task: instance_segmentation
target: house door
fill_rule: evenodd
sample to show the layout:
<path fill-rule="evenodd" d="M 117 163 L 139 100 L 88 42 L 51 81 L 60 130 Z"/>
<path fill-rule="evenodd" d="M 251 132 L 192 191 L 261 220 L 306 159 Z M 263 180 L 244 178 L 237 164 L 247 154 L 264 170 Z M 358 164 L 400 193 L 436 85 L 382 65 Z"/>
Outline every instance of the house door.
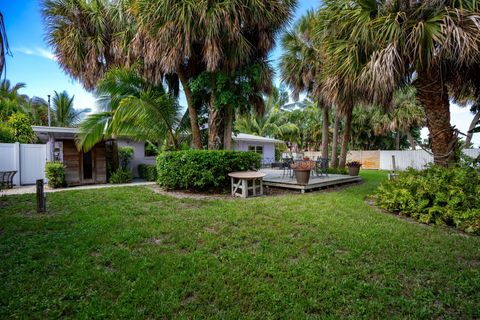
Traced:
<path fill-rule="evenodd" d="M 92 150 L 88 151 L 90 152 L 83 153 L 82 159 L 83 183 L 94 183 L 94 179 L 93 175 L 94 173 L 94 163 L 93 161 Z"/>

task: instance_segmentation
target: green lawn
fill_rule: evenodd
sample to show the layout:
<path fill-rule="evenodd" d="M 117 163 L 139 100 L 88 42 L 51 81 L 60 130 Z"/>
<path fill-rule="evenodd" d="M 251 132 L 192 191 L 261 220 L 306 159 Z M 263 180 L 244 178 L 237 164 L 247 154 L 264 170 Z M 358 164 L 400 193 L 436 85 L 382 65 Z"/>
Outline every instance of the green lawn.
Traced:
<path fill-rule="evenodd" d="M 299 195 L 287 195 L 241 200 L 204 200 L 178 199 L 157 194 L 146 188 L 136 187 L 54 193 L 48 195 L 49 214 L 35 215 L 33 195 L 5 197 L 0 200 L 0 318 L 71 318 L 255 318 L 426 318 L 480 318 L 480 238 L 465 235 L 448 228 L 425 226 L 374 210 L 365 203 L 364 199 L 384 177 L 384 172 L 363 172 L 366 183 L 337 191 Z"/>

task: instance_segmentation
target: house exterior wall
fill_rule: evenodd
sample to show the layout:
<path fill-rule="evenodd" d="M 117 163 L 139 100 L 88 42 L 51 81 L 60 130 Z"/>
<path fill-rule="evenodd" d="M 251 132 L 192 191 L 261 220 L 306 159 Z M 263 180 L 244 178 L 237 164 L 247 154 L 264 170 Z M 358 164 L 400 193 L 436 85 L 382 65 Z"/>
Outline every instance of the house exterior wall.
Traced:
<path fill-rule="evenodd" d="M 236 140 L 238 141 L 234 141 L 234 150 L 239 151 L 249 151 L 249 146 L 263 146 L 262 164 L 266 165 L 271 163 L 275 161 L 275 143 L 269 142 L 260 142 L 244 141 L 240 141 Z"/>
<path fill-rule="evenodd" d="M 139 142 L 126 139 L 118 139 L 117 142 L 118 147 L 122 147 L 127 146 L 133 147 L 134 151 L 133 158 L 129 166 L 133 173 L 133 177 L 139 177 L 138 170 L 138 164 L 155 164 L 155 157 L 153 156 L 145 157 L 145 142 Z"/>

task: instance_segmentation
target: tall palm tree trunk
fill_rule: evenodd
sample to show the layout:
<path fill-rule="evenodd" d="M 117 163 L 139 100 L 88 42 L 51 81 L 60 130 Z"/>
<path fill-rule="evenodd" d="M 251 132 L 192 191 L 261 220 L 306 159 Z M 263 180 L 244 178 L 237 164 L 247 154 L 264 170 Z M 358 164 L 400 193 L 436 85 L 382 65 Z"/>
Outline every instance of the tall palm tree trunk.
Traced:
<path fill-rule="evenodd" d="M 450 115 L 448 94 L 446 86 L 442 81 L 440 70 L 434 67 L 431 67 L 426 70 L 422 70 L 418 73 L 418 77 L 414 85 L 417 87 L 418 98 L 424 107 L 427 120 L 427 126 L 430 132 L 429 136 L 431 141 L 431 147 L 435 163 L 444 166 L 455 160 L 455 153 L 456 143 L 453 129 L 450 123 Z"/>
<path fill-rule="evenodd" d="M 229 150 L 233 149 L 232 148 L 232 135 L 234 116 L 233 108 L 229 105 L 224 108 L 224 122 L 225 120 L 224 130 L 223 143 L 224 149 Z"/>
<path fill-rule="evenodd" d="M 338 163 L 338 145 L 339 133 L 340 121 L 340 117 L 337 111 L 335 115 L 333 134 L 332 141 L 332 147 L 331 164 L 330 164 L 332 168 L 336 168 Z"/>
<path fill-rule="evenodd" d="M 411 148 L 412 150 L 416 150 L 416 144 L 415 140 L 412 135 L 410 131 L 407 131 L 406 134 L 408 140 Z"/>
<path fill-rule="evenodd" d="M 401 133 L 400 132 L 398 129 L 395 135 L 395 148 L 396 150 L 400 150 Z"/>
<path fill-rule="evenodd" d="M 473 132 L 471 132 L 476 126 L 476 125 L 480 120 L 480 111 L 477 111 L 477 112 L 472 120 L 471 124 L 470 124 L 469 128 L 465 142 L 465 147 L 468 148 L 470 147 L 470 144 L 473 136 Z"/>
<path fill-rule="evenodd" d="M 221 149 L 222 145 L 222 141 L 220 133 L 221 122 L 222 114 L 221 110 L 215 107 L 215 100 L 213 92 L 210 97 L 209 105 L 208 128 L 208 150 L 217 150 Z"/>
<path fill-rule="evenodd" d="M 345 119 L 345 124 L 342 141 L 340 158 L 339 165 L 340 168 L 344 168 L 346 164 L 346 161 L 348 149 L 348 145 L 350 141 L 351 132 L 352 114 L 353 108 L 349 107 L 348 108 L 347 112 L 346 110 Z"/>
<path fill-rule="evenodd" d="M 328 158 L 329 133 L 329 107 L 325 104 L 322 109 L 322 137 L 321 154 L 322 158 Z M 319 102 L 319 107 L 321 107 L 320 103 Z"/>
<path fill-rule="evenodd" d="M 191 128 L 192 134 L 192 143 L 194 149 L 201 149 L 202 147 L 201 139 L 200 130 L 198 122 L 198 114 L 194 104 L 193 99 L 192 93 L 189 86 L 188 81 L 183 69 L 180 66 L 177 70 L 177 74 L 182 85 L 185 95 L 187 102 L 187 106 L 189 114 Z"/>

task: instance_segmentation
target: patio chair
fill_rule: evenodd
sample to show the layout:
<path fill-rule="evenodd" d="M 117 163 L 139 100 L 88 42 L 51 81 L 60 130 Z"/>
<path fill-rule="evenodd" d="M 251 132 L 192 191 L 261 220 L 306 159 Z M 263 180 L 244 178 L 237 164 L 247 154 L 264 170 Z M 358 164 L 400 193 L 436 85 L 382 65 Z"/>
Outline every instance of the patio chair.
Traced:
<path fill-rule="evenodd" d="M 0 189 L 6 188 L 10 189 L 13 188 L 13 179 L 17 171 L 2 171 L 4 172 L 0 172 Z"/>
<path fill-rule="evenodd" d="M 283 171 L 282 178 L 285 177 L 286 174 L 291 177 L 293 177 L 293 171 L 291 167 L 291 166 L 294 162 L 292 158 L 288 158 L 286 159 L 282 159 L 282 166 L 281 166 Z"/>
<path fill-rule="evenodd" d="M 320 175 L 321 177 L 324 173 L 327 178 L 328 176 L 328 158 L 321 158 L 319 156 L 315 162 L 316 163 L 315 170 L 314 170 L 317 177 Z"/>

